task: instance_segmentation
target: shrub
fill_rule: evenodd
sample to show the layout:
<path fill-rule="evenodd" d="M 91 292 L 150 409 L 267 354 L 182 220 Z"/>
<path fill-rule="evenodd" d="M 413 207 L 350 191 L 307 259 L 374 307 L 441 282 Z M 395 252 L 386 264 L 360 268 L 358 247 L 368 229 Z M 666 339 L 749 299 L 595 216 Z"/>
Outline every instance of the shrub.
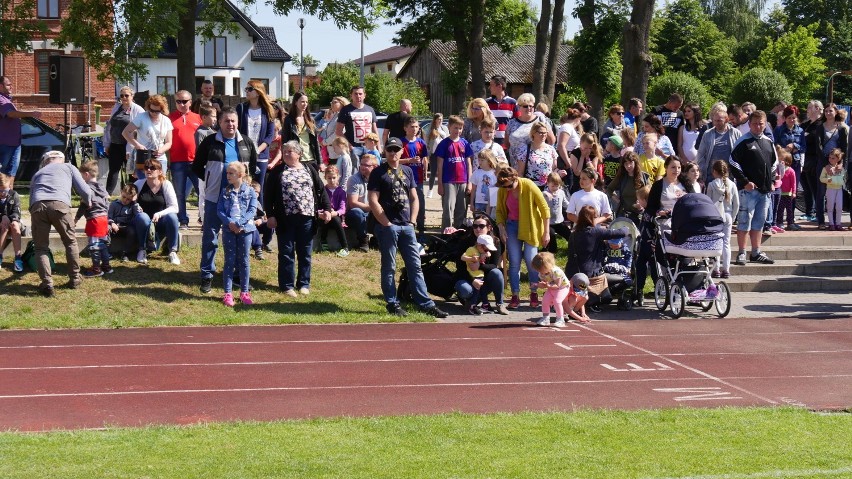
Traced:
<path fill-rule="evenodd" d="M 680 93 L 684 98 L 684 103 L 693 102 L 697 102 L 701 107 L 704 112 L 708 111 L 714 100 L 700 80 L 689 74 L 681 72 L 673 72 L 664 74 L 652 79 L 648 89 L 647 104 L 650 106 L 665 104 L 672 93 Z"/>
<path fill-rule="evenodd" d="M 739 104 L 749 101 L 753 103 L 760 109 L 768 111 L 780 101 L 791 103 L 793 96 L 792 89 L 784 76 L 776 71 L 763 68 L 754 68 L 745 72 L 733 85 L 731 95 L 731 102 Z"/>

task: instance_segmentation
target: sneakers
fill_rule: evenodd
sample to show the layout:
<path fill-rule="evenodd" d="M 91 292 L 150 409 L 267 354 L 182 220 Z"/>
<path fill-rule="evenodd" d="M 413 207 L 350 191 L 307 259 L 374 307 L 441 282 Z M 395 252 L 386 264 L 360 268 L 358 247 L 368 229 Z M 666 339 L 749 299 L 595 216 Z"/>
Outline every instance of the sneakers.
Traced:
<path fill-rule="evenodd" d="M 550 326 L 550 318 L 549 316 L 545 316 L 541 318 L 536 322 L 537 327 L 538 326 Z"/>
<path fill-rule="evenodd" d="M 719 270 L 714 270 L 711 274 L 711 278 L 720 278 L 721 276 L 721 274 Z"/>
<path fill-rule="evenodd" d="M 644 293 L 638 293 L 634 298 L 634 303 L 639 307 L 644 307 L 645 302 Z"/>
<path fill-rule="evenodd" d="M 101 269 L 102 273 L 106 275 L 114 273 L 115 270 L 108 264 L 102 264 Z"/>
<path fill-rule="evenodd" d="M 335 254 L 339 257 L 344 258 L 349 256 L 349 254 L 350 254 L 348 250 L 344 248 L 345 249 L 341 249 Z"/>
<path fill-rule="evenodd" d="M 508 307 L 508 309 L 513 310 L 511 309 L 516 309 L 520 306 L 520 302 L 519 298 L 517 294 L 513 294 L 511 297 Z"/>
<path fill-rule="evenodd" d="M 499 314 L 504 315 L 509 315 L 510 313 L 509 311 L 503 303 L 498 303 L 495 308 L 494 311 Z"/>
<path fill-rule="evenodd" d="M 254 250 L 254 255 L 257 260 L 264 260 L 264 256 L 263 249 L 259 247 Z"/>
<path fill-rule="evenodd" d="M 263 251 L 268 253 L 272 253 L 273 251 L 271 247 L 267 244 L 264 244 L 262 247 Z"/>
<path fill-rule="evenodd" d="M 469 314 L 476 316 L 479 316 L 483 314 L 483 312 L 481 308 L 477 305 L 471 305 L 468 309 Z"/>
<path fill-rule="evenodd" d="M 323 242 L 320 246 L 320 252 L 327 252 L 329 251 L 329 247 L 327 243 Z"/>
<path fill-rule="evenodd" d="M 369 252 L 369 243 L 366 237 L 362 239 L 359 239 L 359 244 L 358 249 L 360 252 L 367 253 Z"/>
<path fill-rule="evenodd" d="M 562 328 L 566 326 L 566 324 L 564 318 L 557 318 L 554 324 L 552 325 L 558 328 Z"/>
<path fill-rule="evenodd" d="M 287 289 L 289 290 L 284 291 L 284 293 L 286 296 L 293 297 L 298 297 L 298 295 L 295 290 L 291 289 Z"/>
<path fill-rule="evenodd" d="M 147 252 L 144 250 L 140 250 L 137 254 L 137 262 L 140 264 L 147 264 Z"/>
<path fill-rule="evenodd" d="M 744 266 L 745 264 L 746 266 L 746 255 L 745 251 L 740 253 L 739 252 L 736 258 L 735 264 Z"/>
<path fill-rule="evenodd" d="M 434 190 L 432 189 L 430 189 L 428 193 L 427 198 L 433 198 Z"/>
<path fill-rule="evenodd" d="M 232 293 L 225 293 L 223 297 L 223 303 L 224 305 L 229 307 L 233 307 L 235 304 L 234 298 Z"/>
<path fill-rule="evenodd" d="M 492 307 L 488 301 L 483 301 L 481 304 L 480 308 L 484 311 L 482 312 L 489 312 L 493 310 Z"/>
<path fill-rule="evenodd" d="M 774 225 L 769 229 L 774 233 L 784 233 L 785 231 L 785 229 L 784 228 L 779 226 Z"/>
<path fill-rule="evenodd" d="M 308 287 L 303 287 L 299 289 L 299 293 L 306 296 L 309 295 L 310 295 L 310 291 Z"/>
<path fill-rule="evenodd" d="M 530 308 L 534 309 L 539 307 L 540 303 L 537 292 L 531 292 L 530 297 L 529 304 Z"/>
<path fill-rule="evenodd" d="M 409 314 L 402 308 L 400 304 L 396 303 L 392 304 L 386 304 L 386 308 L 389 314 L 400 317 L 405 317 Z"/>
<path fill-rule="evenodd" d="M 440 309 L 434 304 L 431 307 L 421 308 L 421 311 L 436 318 L 441 319 L 448 317 L 449 315 L 448 313 Z"/>
<path fill-rule="evenodd" d="M 724 279 L 728 279 L 730 276 L 730 272 L 727 270 L 721 270 L 720 274 L 720 278 Z"/>
<path fill-rule="evenodd" d="M 775 233 L 772 228 L 769 228 L 765 227 L 762 232 L 764 236 L 765 235 L 771 236 Z"/>
<path fill-rule="evenodd" d="M 16 256 L 13 263 L 13 271 L 18 273 L 23 272 L 24 264 L 22 259 L 20 256 Z"/>
<path fill-rule="evenodd" d="M 129 261 L 129 259 L 126 253 L 127 252 L 122 251 L 120 255 L 120 261 L 121 263 L 125 263 Z"/>
<path fill-rule="evenodd" d="M 212 278 L 201 278 L 201 283 L 199 288 L 201 293 L 205 293 L 203 294 L 209 293 L 212 289 Z"/>
<path fill-rule="evenodd" d="M 241 292 L 239 298 L 242 304 L 247 305 L 252 305 L 254 304 L 252 299 L 251 296 L 250 292 Z"/>
<path fill-rule="evenodd" d="M 774 264 L 774 260 L 770 259 L 766 254 L 762 252 L 758 252 L 757 254 L 753 254 L 749 256 L 749 261 L 753 263 L 770 264 Z"/>
<path fill-rule="evenodd" d="M 173 264 L 174 265 L 179 265 L 182 263 L 181 262 L 175 251 L 173 251 L 169 253 L 169 263 Z"/>
<path fill-rule="evenodd" d="M 786 230 L 795 231 L 799 231 L 802 229 L 800 225 L 793 223 L 794 224 L 789 224 L 786 228 Z"/>
<path fill-rule="evenodd" d="M 189 224 L 187 223 L 185 224 L 181 224 L 179 227 L 180 230 L 189 230 Z"/>
<path fill-rule="evenodd" d="M 52 286 L 42 285 L 43 286 L 39 286 L 38 290 L 39 292 L 42 296 L 47 298 L 51 298 L 55 296 L 55 292 L 53 287 Z"/>

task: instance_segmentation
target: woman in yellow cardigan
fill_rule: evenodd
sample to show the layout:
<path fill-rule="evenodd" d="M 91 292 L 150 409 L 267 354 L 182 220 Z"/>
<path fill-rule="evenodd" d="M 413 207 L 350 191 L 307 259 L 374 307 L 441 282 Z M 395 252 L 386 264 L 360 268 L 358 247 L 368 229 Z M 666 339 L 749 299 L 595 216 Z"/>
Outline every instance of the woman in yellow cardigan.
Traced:
<path fill-rule="evenodd" d="M 509 263 L 509 280 L 512 294 L 508 309 L 515 309 L 519 307 L 520 275 L 520 267 L 522 255 L 527 267 L 531 289 L 529 306 L 536 309 L 539 305 L 537 290 L 539 275 L 531 266 L 532 259 L 538 253 L 538 249 L 546 247 L 549 241 L 549 224 L 550 210 L 540 189 L 531 180 L 518 177 L 518 173 L 514 168 L 508 167 L 498 171 L 497 184 L 500 188 L 498 195 L 496 220 L 499 228 L 501 239 L 506 246 Z"/>

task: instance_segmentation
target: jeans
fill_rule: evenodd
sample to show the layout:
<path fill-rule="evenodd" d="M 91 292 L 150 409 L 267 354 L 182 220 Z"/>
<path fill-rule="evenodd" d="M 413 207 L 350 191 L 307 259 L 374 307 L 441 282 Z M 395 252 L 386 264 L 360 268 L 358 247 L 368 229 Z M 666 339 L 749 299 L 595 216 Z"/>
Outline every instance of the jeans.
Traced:
<path fill-rule="evenodd" d="M 398 225 L 392 224 L 385 226 L 378 224 L 376 228 L 381 255 L 381 286 L 385 300 L 387 304 L 398 304 L 395 276 L 396 270 L 396 254 L 398 249 L 404 263 L 408 277 L 409 289 L 415 303 L 422 308 L 434 307 L 434 303 L 428 295 L 424 277 L 422 271 L 418 244 L 413 225 Z"/>
<path fill-rule="evenodd" d="M 222 239 L 224 251 L 223 282 L 224 293 L 231 293 L 233 286 L 233 278 L 235 271 L 238 275 L 240 280 L 240 291 L 244 293 L 249 291 L 250 266 L 249 255 L 252 232 L 236 234 L 226 229 L 222 235 Z"/>
<path fill-rule="evenodd" d="M 172 164 L 172 180 L 176 194 L 179 208 L 178 217 L 180 225 L 189 225 L 189 219 L 187 214 L 186 201 L 189 191 L 189 186 L 188 182 L 198 191 L 199 187 L 198 178 L 191 170 L 192 162 L 176 162 Z"/>
<path fill-rule="evenodd" d="M 497 305 L 503 304 L 503 296 L 505 285 L 502 269 L 496 268 L 485 274 L 484 283 L 478 291 L 474 289 L 470 280 L 460 280 L 456 282 L 455 289 L 459 297 L 464 300 L 470 300 L 472 304 L 477 304 L 478 302 L 487 300 L 488 294 L 493 293 Z M 476 293 L 477 297 L 473 297 L 474 293 Z"/>
<path fill-rule="evenodd" d="M 49 237 L 51 226 L 57 231 L 65 247 L 69 278 L 73 281 L 80 280 L 79 254 L 75 231 L 74 221 L 68 205 L 60 201 L 40 201 L 30 206 L 32 234 L 39 276 L 43 287 L 53 287 L 52 273 L 49 256 Z"/>
<path fill-rule="evenodd" d="M 509 276 L 510 288 L 513 294 L 517 294 L 520 290 L 520 270 L 522 255 L 527 268 L 532 293 L 537 291 L 536 285 L 539 280 L 539 273 L 531 267 L 532 260 L 539 251 L 536 247 L 518 239 L 518 222 L 513 220 L 508 220 L 505 227 L 507 235 L 507 254 L 509 262 L 509 268 L 508 272 Z"/>
<path fill-rule="evenodd" d="M 12 146 L 0 145 L 0 173 L 2 173 L 12 177 L 16 176 L 20 161 L 21 146 Z"/>
<path fill-rule="evenodd" d="M 217 213 L 217 202 L 205 201 L 203 214 L 201 255 L 200 266 L 201 275 L 202 279 L 211 279 L 215 273 L 215 258 L 218 247 L 218 237 L 221 226 L 221 221 Z"/>
<path fill-rule="evenodd" d="M 737 218 L 738 231 L 762 230 L 765 224 L 770 203 L 770 194 L 761 192 L 756 190 L 749 191 L 744 189 L 739 191 L 739 210 Z"/>
<path fill-rule="evenodd" d="M 256 229 L 252 232 L 251 248 L 255 250 L 267 245 L 271 242 L 272 237 L 274 230 L 270 229 L 265 221 L 262 224 L 258 225 Z"/>
<path fill-rule="evenodd" d="M 155 226 L 155 250 L 159 250 L 162 239 L 165 237 L 168 243 L 170 252 L 177 252 L 179 243 L 179 223 L 176 213 L 170 213 L 160 217 Z M 148 231 L 152 222 L 151 218 L 145 213 L 138 213 L 134 218 L 133 225 L 138 242 L 140 251 L 145 251 L 148 238 Z"/>
<path fill-rule="evenodd" d="M 263 194 L 265 182 L 266 173 L 268 168 L 268 160 L 264 161 L 258 160 L 257 165 L 258 174 L 254 177 L 260 185 L 260 193 L 258 196 L 258 205 L 263 205 Z M 250 172 L 250 175 L 254 173 L 255 172 Z"/>
<path fill-rule="evenodd" d="M 297 288 L 310 288 L 311 259 L 314 229 L 314 218 L 306 215 L 285 215 L 279 219 L 278 226 L 276 232 L 278 239 L 278 251 L 279 256 L 278 273 L 279 287 L 283 292 Z M 298 272 L 294 271 L 298 260 Z"/>
<path fill-rule="evenodd" d="M 321 222 L 319 226 L 321 243 L 327 244 L 328 233 L 330 229 L 335 232 L 338 237 L 339 244 L 341 245 L 341 249 L 347 249 L 349 248 L 344 228 L 343 227 L 341 219 L 339 216 L 335 216 L 327 223 Z"/>
<path fill-rule="evenodd" d="M 370 212 L 357 208 L 351 208 L 346 213 L 346 217 L 347 225 L 351 227 L 355 227 L 359 241 L 365 239 L 368 232 L 371 232 L 374 220 Z"/>
<path fill-rule="evenodd" d="M 109 265 L 110 255 L 108 242 L 109 236 L 103 237 L 88 237 L 89 249 L 93 267 L 99 267 L 103 264 L 105 266 Z"/>
<path fill-rule="evenodd" d="M 422 184 L 415 186 L 415 190 L 418 198 L 419 206 L 418 214 L 416 219 L 417 229 L 419 234 L 424 234 L 425 230 L 425 224 L 426 210 L 424 189 Z"/>

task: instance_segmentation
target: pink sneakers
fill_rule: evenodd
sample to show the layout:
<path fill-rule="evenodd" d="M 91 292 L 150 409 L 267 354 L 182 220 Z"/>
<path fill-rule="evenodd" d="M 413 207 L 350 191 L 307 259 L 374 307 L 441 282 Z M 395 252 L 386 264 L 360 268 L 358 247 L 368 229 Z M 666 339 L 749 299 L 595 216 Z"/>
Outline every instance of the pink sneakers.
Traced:
<path fill-rule="evenodd" d="M 250 292 L 241 292 L 239 297 L 242 304 L 247 305 L 252 305 L 253 303 Z"/>
<path fill-rule="evenodd" d="M 235 304 L 234 298 L 232 293 L 226 293 L 223 298 L 223 304 L 226 306 L 233 307 Z"/>

